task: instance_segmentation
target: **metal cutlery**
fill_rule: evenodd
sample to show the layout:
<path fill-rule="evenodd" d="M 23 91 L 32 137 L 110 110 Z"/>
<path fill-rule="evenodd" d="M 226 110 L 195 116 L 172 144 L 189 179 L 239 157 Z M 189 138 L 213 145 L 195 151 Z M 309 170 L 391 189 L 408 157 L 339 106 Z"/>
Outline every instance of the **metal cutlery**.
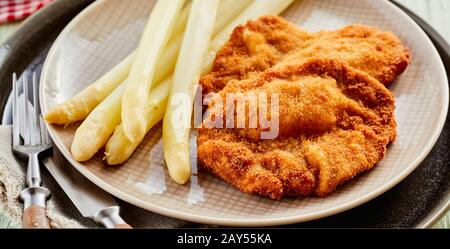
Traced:
<path fill-rule="evenodd" d="M 54 148 L 52 156 L 43 160 L 44 164 L 50 173 L 58 183 L 83 216 L 91 219 L 107 228 L 131 228 L 120 216 L 120 208 L 113 198 L 108 194 L 93 184 L 73 168 L 64 158 L 58 150 Z"/>
<path fill-rule="evenodd" d="M 46 202 L 51 193 L 48 189 L 42 186 L 42 182 L 38 157 L 53 147 L 49 138 L 44 124 L 38 113 L 38 108 L 31 109 L 28 105 L 24 105 L 24 118 L 21 118 L 19 112 L 19 89 L 16 75 L 14 73 L 13 80 L 13 150 L 16 155 L 29 159 L 28 162 L 26 177 L 26 182 L 27 188 L 20 193 L 20 197 L 24 204 L 24 208 L 22 226 L 24 228 L 50 228 L 50 224 L 46 214 Z M 36 75 L 34 73 L 31 92 L 32 96 L 32 105 L 36 107 L 38 103 Z M 30 91 L 26 77 L 23 77 L 22 83 L 25 100 L 29 100 Z M 21 124 L 25 127 L 25 131 L 22 142 L 20 138 L 20 129 Z"/>
<path fill-rule="evenodd" d="M 107 228 L 133 228 L 120 217 L 120 208 L 115 200 L 107 193 L 99 188 L 83 176 L 70 165 L 57 148 L 53 147 L 53 151 L 52 155 L 43 159 L 42 162 L 50 173 L 79 211 L 85 217 L 90 218 L 99 224 Z M 34 108 L 34 104 L 30 103 L 26 95 L 23 94 L 18 97 L 18 110 L 31 110 L 38 114 L 39 108 Z M 22 137 L 27 136 L 27 131 L 26 126 L 21 123 L 19 126 L 19 132 Z M 26 113 L 22 113 L 19 117 L 20 120 L 25 118 Z M 43 129 L 45 129 L 45 124 L 41 123 Z M 37 77 L 33 75 L 33 82 Z M 17 83 L 17 78 L 12 80 Z M 33 102 L 38 107 L 38 102 Z M 39 117 L 39 114 L 32 117 Z M 51 143 L 51 139 L 47 137 Z"/>

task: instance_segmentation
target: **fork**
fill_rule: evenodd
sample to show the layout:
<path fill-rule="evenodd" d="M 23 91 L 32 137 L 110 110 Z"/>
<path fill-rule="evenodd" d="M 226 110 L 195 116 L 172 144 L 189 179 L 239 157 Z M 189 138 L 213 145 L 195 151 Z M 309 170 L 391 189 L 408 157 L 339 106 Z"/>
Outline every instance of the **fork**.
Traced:
<path fill-rule="evenodd" d="M 46 202 L 50 196 L 51 192 L 46 188 L 42 187 L 42 182 L 39 161 L 39 156 L 44 152 L 49 151 L 52 147 L 47 131 L 42 119 L 39 114 L 39 107 L 36 73 L 32 74 L 32 89 L 29 89 L 28 84 L 27 75 L 24 75 L 23 80 L 21 81 L 24 94 L 24 103 L 22 113 L 25 113 L 24 117 L 20 115 L 19 108 L 19 91 L 18 82 L 16 74 L 13 75 L 13 150 L 16 155 L 28 159 L 28 164 L 27 168 L 26 181 L 27 188 L 22 190 L 19 197 L 24 203 L 24 209 L 22 223 L 22 228 L 50 228 L 50 224 L 46 214 Z M 22 124 L 24 128 L 23 143 L 21 142 L 19 130 Z M 30 94 L 32 95 L 32 104 L 34 108 L 31 108 L 28 102 Z"/>

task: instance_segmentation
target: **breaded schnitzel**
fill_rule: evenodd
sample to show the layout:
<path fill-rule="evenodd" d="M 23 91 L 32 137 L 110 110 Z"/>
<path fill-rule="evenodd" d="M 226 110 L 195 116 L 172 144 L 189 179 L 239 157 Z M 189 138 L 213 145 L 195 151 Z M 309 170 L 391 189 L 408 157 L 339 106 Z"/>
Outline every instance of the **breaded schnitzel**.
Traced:
<path fill-rule="evenodd" d="M 394 98 L 388 89 L 374 78 L 349 66 L 348 63 L 332 59 L 323 59 L 313 58 L 296 65 L 286 66 L 281 69 L 270 69 L 251 79 L 229 82 L 220 94 L 240 92 L 246 93 L 252 91 L 256 93 L 279 93 L 279 113 L 280 121 L 278 138 L 270 140 L 259 140 L 257 135 L 262 127 L 239 129 L 213 129 L 203 128 L 199 129 L 198 146 L 198 159 L 201 166 L 216 175 L 239 188 L 243 192 L 260 194 L 277 200 L 285 195 L 306 196 L 310 195 L 325 196 L 331 193 L 338 185 L 371 168 L 384 157 L 386 146 L 396 137 L 396 125 L 393 113 L 394 109 Z M 211 114 L 218 113 L 211 110 Z"/>
<path fill-rule="evenodd" d="M 334 58 L 347 61 L 351 66 L 364 71 L 386 85 L 390 84 L 399 75 L 403 72 L 411 60 L 409 51 L 394 34 L 363 25 L 351 25 L 335 31 L 323 31 L 315 33 L 306 32 L 279 17 L 273 16 L 264 16 L 254 21 L 250 21 L 246 24 L 236 28 L 228 41 L 217 54 L 211 73 L 202 79 L 201 84 L 205 92 L 218 91 L 222 89 L 230 79 L 243 79 L 277 65 L 281 67 L 285 64 L 291 64 L 310 57 L 319 57 Z"/>
<path fill-rule="evenodd" d="M 352 25 L 336 31 L 324 31 L 316 33 L 305 32 L 280 18 L 268 16 L 236 28 L 229 41 L 218 53 L 211 73 L 202 78 L 203 93 L 220 92 L 216 97 L 224 99 L 228 93 L 238 93 L 258 95 L 275 93 L 279 94 L 279 111 L 275 114 L 279 117 L 278 138 L 261 141 L 260 134 L 269 127 L 249 127 L 249 114 L 245 113 L 246 128 L 200 128 L 198 139 L 198 159 L 200 166 L 235 186 L 243 192 L 257 194 L 275 199 L 288 195 L 297 196 L 327 196 L 340 185 L 362 172 L 372 168 L 385 155 L 386 146 L 396 138 L 396 125 L 394 115 L 394 96 L 384 85 L 389 84 L 404 71 L 410 60 L 409 52 L 393 34 L 362 25 Z M 210 105 L 207 110 L 210 116 L 221 116 L 225 119 L 226 107 Z M 207 117 L 203 123 L 203 127 L 208 127 L 211 119 Z"/>

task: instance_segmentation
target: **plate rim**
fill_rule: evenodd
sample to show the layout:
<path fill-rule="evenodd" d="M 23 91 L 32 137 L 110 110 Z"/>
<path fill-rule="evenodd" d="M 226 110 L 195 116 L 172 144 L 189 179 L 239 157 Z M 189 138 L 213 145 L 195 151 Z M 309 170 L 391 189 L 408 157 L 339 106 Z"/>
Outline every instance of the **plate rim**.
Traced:
<path fill-rule="evenodd" d="M 318 211 L 305 215 L 294 215 L 286 217 L 254 218 L 242 220 L 238 218 L 223 218 L 187 213 L 159 206 L 143 201 L 120 190 L 114 187 L 84 168 L 83 164 L 74 160 L 53 130 L 51 125 L 46 123 L 49 133 L 55 144 L 59 149 L 64 157 L 68 160 L 73 167 L 92 182 L 107 192 L 117 197 L 122 200 L 139 207 L 159 214 L 179 219 L 200 223 L 245 227 L 254 226 L 270 226 L 290 224 L 304 222 L 322 218 L 346 211 L 363 204 L 375 198 L 384 193 L 399 183 L 416 169 L 429 153 L 434 146 L 443 130 L 448 113 L 449 105 L 449 88 L 448 84 L 444 84 L 444 91 L 441 104 L 440 118 L 435 131 L 422 151 L 413 162 L 396 176 L 388 182 L 374 190 L 358 198 L 327 209 Z M 52 45 L 50 50 L 45 60 L 41 76 L 41 83 L 47 76 L 48 72 L 49 62 L 56 53 L 59 45 L 59 41 L 77 25 L 87 15 L 103 4 L 107 4 L 108 0 L 100 0 L 94 2 L 84 9 L 73 19 L 69 23 L 62 31 Z M 397 6 L 389 1 L 381 1 L 380 3 L 385 5 L 395 11 L 397 15 L 402 15 L 404 19 L 416 27 L 417 32 L 424 38 L 433 55 L 441 59 L 439 64 L 442 71 L 445 72 L 445 67 L 437 50 L 430 39 L 417 23 Z M 39 90 L 39 96 L 41 103 L 45 103 L 44 92 L 45 83 L 40 85 Z M 448 82 L 447 74 L 444 73 L 441 82 Z M 41 112 L 46 113 L 46 104 L 41 104 Z"/>

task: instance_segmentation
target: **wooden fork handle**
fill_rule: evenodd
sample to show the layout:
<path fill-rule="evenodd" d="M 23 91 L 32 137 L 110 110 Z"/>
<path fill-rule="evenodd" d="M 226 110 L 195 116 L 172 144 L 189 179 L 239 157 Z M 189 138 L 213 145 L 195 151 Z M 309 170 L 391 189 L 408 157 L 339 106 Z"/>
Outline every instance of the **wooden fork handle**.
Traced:
<path fill-rule="evenodd" d="M 22 227 L 28 229 L 47 229 L 51 228 L 50 223 L 46 215 L 46 208 L 41 206 L 36 205 L 32 205 L 24 210 L 22 223 Z"/>
<path fill-rule="evenodd" d="M 50 191 L 43 187 L 30 187 L 25 189 L 20 193 L 20 197 L 24 203 L 24 209 L 22 223 L 22 228 L 51 228 L 50 223 L 47 217 L 46 212 L 46 202 L 50 195 Z"/>

